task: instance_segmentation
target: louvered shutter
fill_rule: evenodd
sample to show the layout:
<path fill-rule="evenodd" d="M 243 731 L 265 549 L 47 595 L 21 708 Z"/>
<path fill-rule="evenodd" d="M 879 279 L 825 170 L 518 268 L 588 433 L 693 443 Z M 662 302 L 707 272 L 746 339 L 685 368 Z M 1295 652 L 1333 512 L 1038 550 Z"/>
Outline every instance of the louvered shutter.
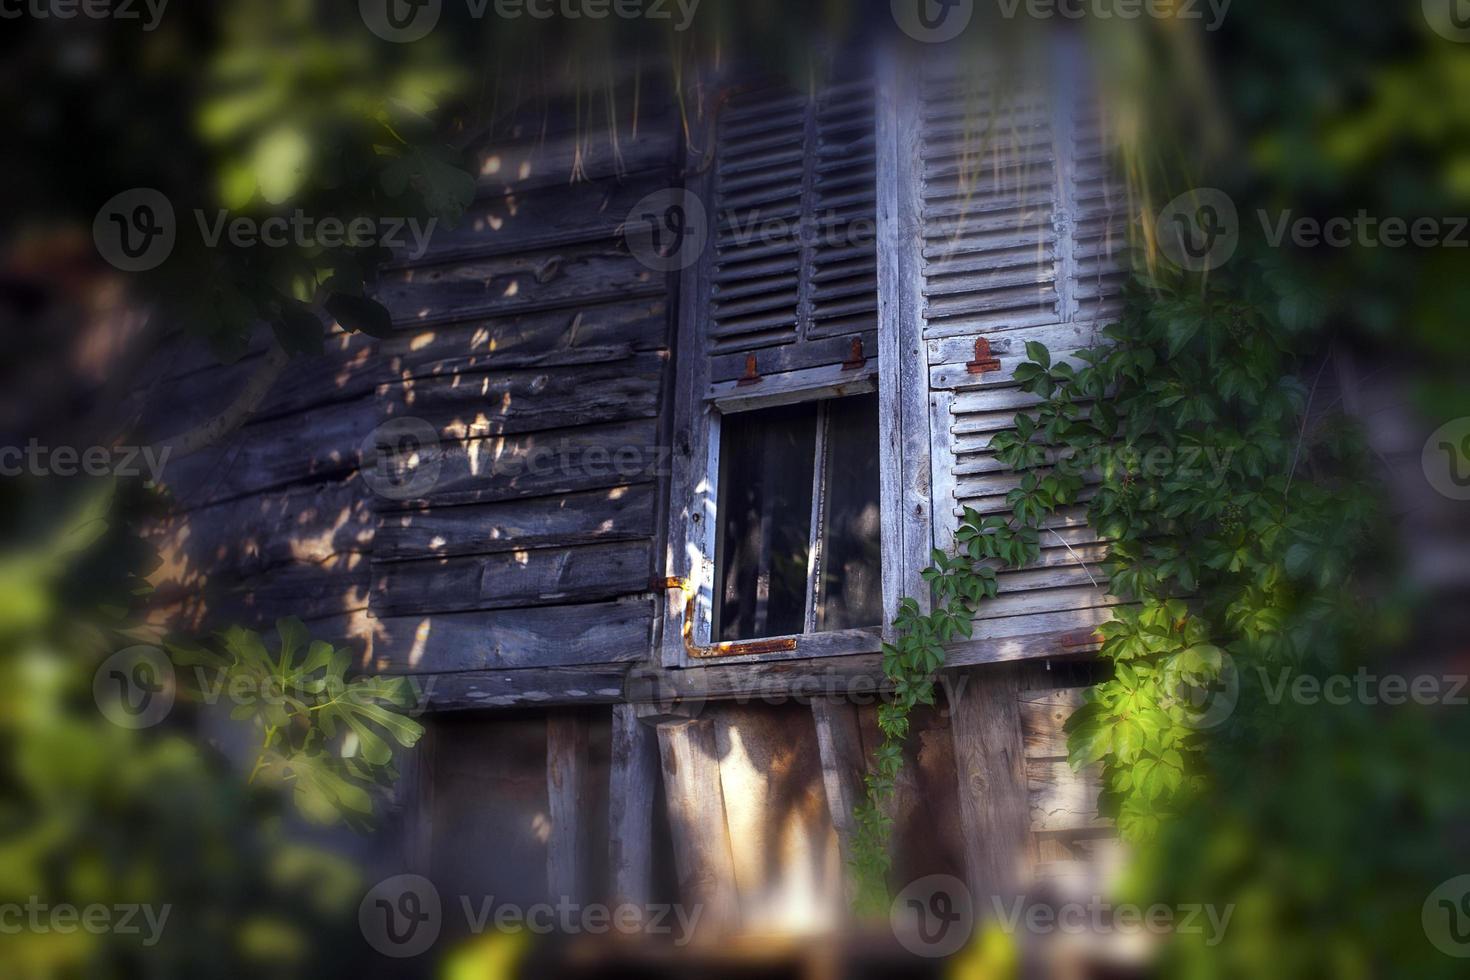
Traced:
<path fill-rule="evenodd" d="M 809 93 L 769 79 L 730 86 L 724 94 L 715 125 L 715 159 L 709 211 L 714 237 L 714 256 L 702 306 L 708 319 L 703 336 L 710 363 L 709 382 L 718 385 L 746 377 L 752 364 L 758 377 L 856 362 L 857 353 L 870 365 L 877 353 L 876 330 L 877 307 L 874 125 L 874 95 L 871 75 L 858 62 L 839 70 Z"/>
<path fill-rule="evenodd" d="M 1007 494 L 1021 482 L 989 449 L 995 434 L 1014 428 L 1014 416 L 1038 401 L 1018 389 L 1013 376 L 1029 341 L 1042 341 L 1057 360 L 1101 340 L 1100 331 L 1117 308 L 1125 275 L 1122 195 L 1110 176 L 1101 116 L 1086 84 L 1071 70 L 1046 69 L 1034 78 L 980 75 L 930 64 L 921 76 L 915 109 L 921 191 L 917 196 L 922 301 L 920 315 L 929 373 L 933 533 L 936 546 L 948 550 L 965 507 L 985 515 L 1008 513 Z M 1082 628 L 1105 621 L 1111 604 L 1099 562 L 1105 553 L 1079 504 L 1056 513 L 1042 530 L 1040 560 L 1030 567 L 1000 572 L 998 597 L 981 605 L 974 638 L 984 640 Z M 1076 52 L 1060 52 L 1058 64 L 1071 66 Z"/>

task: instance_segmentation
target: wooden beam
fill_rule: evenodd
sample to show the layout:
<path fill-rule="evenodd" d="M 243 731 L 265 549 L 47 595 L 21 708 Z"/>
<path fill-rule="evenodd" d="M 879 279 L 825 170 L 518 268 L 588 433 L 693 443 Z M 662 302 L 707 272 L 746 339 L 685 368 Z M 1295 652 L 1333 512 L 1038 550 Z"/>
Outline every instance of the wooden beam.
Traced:
<path fill-rule="evenodd" d="M 414 747 L 399 754 L 400 778 L 394 789 L 394 813 L 398 821 L 401 862 L 405 872 L 431 877 L 433 808 L 434 798 L 434 763 L 435 725 L 426 723 L 424 732 Z"/>
<path fill-rule="evenodd" d="M 813 698 L 811 705 L 816 732 L 824 786 L 831 818 L 838 837 L 844 866 L 852 859 L 851 846 L 855 829 L 852 813 L 865 797 L 864 777 L 867 766 L 866 754 L 863 750 L 859 708 L 849 700 L 835 697 Z"/>
<path fill-rule="evenodd" d="M 637 708 L 630 704 L 617 704 L 612 709 L 611 761 L 609 809 L 609 860 L 615 906 L 626 902 L 644 909 L 651 900 L 652 882 L 653 809 L 658 776 L 658 754 L 657 739 L 652 727 L 640 721 Z"/>
<path fill-rule="evenodd" d="M 880 477 L 883 504 L 882 531 L 884 623 L 892 624 L 903 596 L 914 597 L 926 612 L 930 590 L 919 574 L 928 564 L 933 541 L 932 524 L 930 426 L 926 378 L 929 363 L 923 341 L 924 280 L 920 230 L 923 212 L 920 119 L 911 109 L 917 105 L 916 76 L 890 52 L 881 59 L 876 110 L 879 319 Z"/>
<path fill-rule="evenodd" d="M 971 670 L 963 684 L 947 685 L 968 885 L 977 909 L 992 909 L 991 896 L 1008 899 L 1020 892 L 1031 859 L 1030 814 L 1022 722 L 1019 707 L 1021 669 L 1009 664 Z"/>
<path fill-rule="evenodd" d="M 547 846 L 547 890 L 553 900 L 577 902 L 587 901 L 589 897 L 587 874 L 589 838 L 588 813 L 589 800 L 585 789 L 589 768 L 588 754 L 589 724 L 585 715 L 573 712 L 554 712 L 547 717 L 547 780 L 548 808 L 551 828 Z"/>
<path fill-rule="evenodd" d="M 681 900 L 702 909 L 699 928 L 702 935 L 728 933 L 738 927 L 739 912 L 732 847 L 725 815 L 714 723 L 707 719 L 661 721 L 656 728 L 661 757 Z"/>

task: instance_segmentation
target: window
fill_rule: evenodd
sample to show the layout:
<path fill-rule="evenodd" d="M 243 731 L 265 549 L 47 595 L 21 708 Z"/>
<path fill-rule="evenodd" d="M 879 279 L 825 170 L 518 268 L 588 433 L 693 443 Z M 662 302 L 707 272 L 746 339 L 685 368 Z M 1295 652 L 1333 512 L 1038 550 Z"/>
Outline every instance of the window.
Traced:
<path fill-rule="evenodd" d="M 896 596 L 894 536 L 902 494 L 882 494 L 879 482 L 892 479 L 905 457 L 892 446 L 898 421 L 889 404 L 897 388 L 879 395 L 880 349 L 884 344 L 878 295 L 878 114 L 872 65 L 836 57 L 825 76 L 793 85 L 765 75 L 739 75 L 708 87 L 708 104 L 693 122 L 687 145 L 687 192 L 700 200 L 710 231 L 697 259 L 681 272 L 667 573 L 661 661 L 668 666 L 694 666 L 716 657 L 735 662 L 876 653 Z"/>
<path fill-rule="evenodd" d="M 726 416 L 721 423 L 716 518 L 714 639 L 725 642 L 880 626 L 882 618 L 877 396 L 870 394 L 755 410 Z"/>

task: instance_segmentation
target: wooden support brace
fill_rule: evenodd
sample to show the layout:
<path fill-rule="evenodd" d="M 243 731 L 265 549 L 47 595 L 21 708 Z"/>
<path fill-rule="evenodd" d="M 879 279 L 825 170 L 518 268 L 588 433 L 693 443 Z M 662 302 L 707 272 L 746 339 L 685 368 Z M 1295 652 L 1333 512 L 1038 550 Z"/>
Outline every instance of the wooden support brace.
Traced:
<path fill-rule="evenodd" d="M 681 899 L 700 910 L 699 938 L 731 932 L 739 927 L 738 903 L 732 847 L 726 820 L 714 723 L 708 719 L 668 720 L 656 725 Z"/>
<path fill-rule="evenodd" d="M 589 725 L 586 717 L 576 712 L 554 712 L 547 718 L 547 790 L 551 829 L 547 847 L 547 878 L 548 892 L 552 899 L 582 902 L 590 900 L 587 877 L 589 851 L 588 795 L 585 791 L 589 768 L 588 755 Z"/>
<path fill-rule="evenodd" d="M 862 744 L 859 710 L 849 699 L 835 698 L 812 698 L 811 706 L 819 750 L 823 782 L 831 818 L 838 837 L 844 866 L 852 859 L 851 845 L 855 831 L 854 810 L 865 799 L 866 758 Z"/>
<path fill-rule="evenodd" d="M 1032 857 L 1026 762 L 1019 704 L 1021 668 L 1010 663 L 969 669 L 962 683 L 947 684 L 968 884 L 977 910 L 987 913 L 994 908 L 992 897 L 1008 900 L 1021 892 Z"/>
<path fill-rule="evenodd" d="M 653 812 L 658 773 L 658 746 L 654 729 L 640 720 L 637 707 L 627 703 L 614 705 L 612 714 L 611 763 L 609 807 L 609 861 L 615 905 L 627 903 L 644 909 L 651 900 L 652 882 Z"/>

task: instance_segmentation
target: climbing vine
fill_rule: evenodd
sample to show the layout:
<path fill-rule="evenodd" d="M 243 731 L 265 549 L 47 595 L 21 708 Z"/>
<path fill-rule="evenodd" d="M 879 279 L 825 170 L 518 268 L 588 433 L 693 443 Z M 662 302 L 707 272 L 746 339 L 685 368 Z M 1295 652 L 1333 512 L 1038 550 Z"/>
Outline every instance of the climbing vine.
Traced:
<path fill-rule="evenodd" d="M 1239 277 L 1194 281 L 1136 276 L 1123 313 L 1095 346 L 1060 357 L 1032 342 L 1013 379 L 1038 401 L 990 443 L 996 458 L 1022 476 L 1004 517 L 965 512 L 952 555 L 936 551 L 924 577 L 933 591 L 932 612 L 905 598 L 884 651 L 884 670 L 895 692 L 878 716 L 883 738 L 856 821 L 855 867 L 860 908 L 879 909 L 885 900 L 891 801 L 913 706 L 933 703 L 935 675 L 950 639 L 970 635 L 970 615 L 996 591 L 996 570 L 1033 562 L 1048 522 L 1061 507 L 1085 502 L 1090 523 L 1111 548 L 1104 566 L 1111 593 L 1125 601 L 1100 631 L 1102 661 L 1113 669 L 1068 722 L 1070 760 L 1076 767 L 1102 763 L 1102 811 L 1129 841 L 1146 841 L 1204 785 L 1208 739 L 1267 722 L 1249 688 L 1271 668 L 1300 668 L 1309 657 L 1340 648 L 1356 628 L 1350 574 L 1375 512 L 1351 430 L 1317 419 L 1316 388 L 1324 365 L 1308 363 L 1309 338 L 1318 326 L 1313 304 L 1270 266 L 1255 264 Z"/>

